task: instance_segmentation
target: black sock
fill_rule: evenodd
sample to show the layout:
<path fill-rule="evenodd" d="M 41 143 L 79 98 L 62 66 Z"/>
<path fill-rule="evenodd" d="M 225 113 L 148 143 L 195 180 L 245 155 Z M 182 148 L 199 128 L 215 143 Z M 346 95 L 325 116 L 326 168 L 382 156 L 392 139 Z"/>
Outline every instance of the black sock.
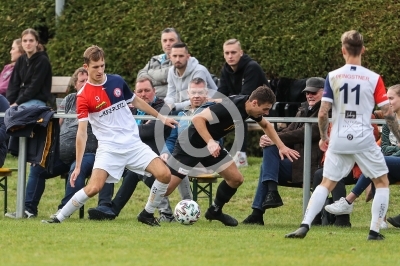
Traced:
<path fill-rule="evenodd" d="M 262 217 L 264 213 L 264 211 L 256 208 L 253 208 L 252 216 L 253 214 L 253 216 Z"/>
<path fill-rule="evenodd" d="M 264 184 L 268 187 L 268 191 L 276 191 L 278 190 L 277 186 L 278 186 L 277 182 L 270 180 L 266 181 L 264 181 L 263 184 Z"/>
<path fill-rule="evenodd" d="M 150 213 L 148 213 L 144 208 L 143 211 L 140 213 L 142 214 L 146 217 L 150 217 L 149 218 L 154 216 L 154 214 Z"/>
<path fill-rule="evenodd" d="M 353 203 L 351 203 L 346 199 L 345 199 L 348 204 L 351 205 Z"/>
<path fill-rule="evenodd" d="M 307 224 L 301 224 L 300 227 L 304 227 L 308 229 L 309 231 L 309 225 Z"/>
<path fill-rule="evenodd" d="M 236 192 L 237 190 L 237 188 L 233 188 L 228 185 L 225 180 L 223 180 L 218 187 L 216 194 L 216 196 L 214 202 L 211 207 L 213 207 L 213 211 L 218 212 L 220 212 L 223 207 L 232 197 Z"/>
<path fill-rule="evenodd" d="M 371 230 L 369 231 L 369 235 L 377 237 L 378 235 L 379 237 L 379 233 L 375 231 Z"/>

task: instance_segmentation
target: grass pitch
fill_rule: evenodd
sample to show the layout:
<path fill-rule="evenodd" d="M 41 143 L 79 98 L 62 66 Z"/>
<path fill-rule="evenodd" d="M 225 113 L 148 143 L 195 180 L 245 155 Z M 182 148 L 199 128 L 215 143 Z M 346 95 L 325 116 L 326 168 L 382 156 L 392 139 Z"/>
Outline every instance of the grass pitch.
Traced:
<path fill-rule="evenodd" d="M 207 222 L 202 215 L 198 222 L 190 227 L 174 223 L 164 224 L 157 229 L 137 222 L 136 216 L 143 208 L 148 196 L 148 189 L 144 184 L 140 183 L 130 201 L 117 219 L 113 221 L 97 222 L 88 220 L 85 212 L 85 219 L 79 219 L 77 212 L 61 224 L 42 224 L 39 220 L 46 219 L 55 211 L 63 195 L 64 181 L 57 177 L 46 182 L 46 189 L 39 207 L 39 217 L 32 219 L 23 219 L 15 220 L 0 216 L 0 265 L 167 265 L 346 265 L 351 264 L 364 265 L 400 265 L 400 257 L 397 245 L 400 239 L 400 230 L 392 227 L 381 231 L 386 237 L 385 241 L 371 242 L 366 241 L 369 228 L 371 203 L 365 203 L 363 195 L 356 201 L 354 211 L 351 216 L 352 228 L 320 227 L 313 227 L 305 239 L 284 239 L 285 234 L 298 228 L 302 218 L 302 189 L 279 187 L 285 206 L 267 211 L 264 217 L 265 226 L 250 226 L 241 224 L 234 228 L 229 228 L 218 222 Z M 224 207 L 224 212 L 231 214 L 241 222 L 251 213 L 251 204 L 257 183 L 261 158 L 249 158 L 250 166 L 242 170 L 245 181 L 231 201 Z M 400 195 L 398 186 L 391 186 L 389 216 L 397 215 L 400 211 L 399 201 Z M 9 179 L 9 211 L 14 211 L 16 202 L 16 174 Z M 198 201 L 203 214 L 207 208 L 208 200 L 203 198 Z M 5 166 L 16 167 L 16 158 L 8 157 Z M 174 192 L 170 199 L 173 206 L 179 201 L 178 192 Z M 88 201 L 85 210 L 96 205 L 97 197 Z M 3 195 L 0 193 L 0 209 L 3 205 Z"/>

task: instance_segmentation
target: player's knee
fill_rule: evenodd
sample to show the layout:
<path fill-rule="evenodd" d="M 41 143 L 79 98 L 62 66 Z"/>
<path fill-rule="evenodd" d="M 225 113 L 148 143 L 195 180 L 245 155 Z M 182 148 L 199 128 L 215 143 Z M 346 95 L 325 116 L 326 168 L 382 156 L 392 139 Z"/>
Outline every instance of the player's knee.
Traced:
<path fill-rule="evenodd" d="M 167 184 L 170 182 L 171 177 L 171 173 L 168 167 L 163 168 L 165 169 L 160 169 L 156 175 L 155 176 L 155 177 L 158 181 L 162 183 Z"/>
<path fill-rule="evenodd" d="M 243 184 L 244 180 L 243 176 L 239 175 L 238 176 L 229 180 L 229 182 L 228 182 L 231 187 L 236 188 L 237 188 Z"/>
<path fill-rule="evenodd" d="M 84 189 L 85 192 L 87 196 L 91 198 L 92 197 L 98 194 L 101 189 L 102 188 L 96 185 L 90 185 L 88 184 Z"/>

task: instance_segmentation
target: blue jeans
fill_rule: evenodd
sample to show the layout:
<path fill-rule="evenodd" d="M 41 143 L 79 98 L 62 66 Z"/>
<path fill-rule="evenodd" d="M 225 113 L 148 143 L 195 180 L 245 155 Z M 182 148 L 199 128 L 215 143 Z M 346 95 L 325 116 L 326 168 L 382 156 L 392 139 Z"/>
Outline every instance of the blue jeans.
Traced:
<path fill-rule="evenodd" d="M 384 156 L 385 161 L 388 168 L 388 178 L 391 184 L 399 181 L 400 179 L 398 176 L 398 172 L 396 172 L 400 170 L 400 157 L 394 156 Z M 372 180 L 362 174 L 361 175 L 358 180 L 355 187 L 351 191 L 358 196 L 360 196 L 365 189 L 372 183 Z"/>
<path fill-rule="evenodd" d="M 45 189 L 45 185 L 46 179 L 53 178 L 58 176 L 67 172 L 71 173 L 75 169 L 75 164 L 67 164 L 63 163 L 59 158 L 54 164 L 53 173 L 49 173 L 42 167 L 38 165 L 31 166 L 26 189 L 25 202 L 25 209 L 30 212 L 36 215 L 38 214 L 38 206 L 41 198 Z M 69 186 L 69 181 L 66 188 L 66 194 L 60 206 L 66 203 L 69 199 L 65 201 L 68 195 L 70 199 L 75 192 L 71 191 L 77 191 L 85 185 L 85 179 L 88 175 L 84 174 L 90 173 L 93 167 L 95 154 L 84 154 L 82 162 L 81 170 L 81 174 L 77 177 L 75 189 Z M 79 188 L 78 190 L 78 186 L 82 186 Z"/>
<path fill-rule="evenodd" d="M 268 192 L 268 186 L 263 182 L 268 181 L 274 181 L 278 183 L 279 180 L 286 181 L 292 180 L 292 162 L 285 157 L 282 161 L 279 155 L 279 151 L 276 145 L 263 148 L 263 159 L 260 171 L 258 187 L 257 186 L 255 197 L 252 206 L 253 209 L 259 209 L 263 211 L 262 204 Z"/>
<path fill-rule="evenodd" d="M 46 106 L 46 103 L 40 100 L 39 100 L 34 99 L 30 100 L 19 105 L 22 106 L 28 107 L 35 106 Z"/>
<path fill-rule="evenodd" d="M 91 174 L 93 167 L 95 159 L 95 154 L 93 153 L 86 153 L 83 155 L 80 172 L 75 182 L 75 187 L 71 187 L 70 182 L 70 177 L 75 168 L 76 163 L 74 162 L 71 166 L 69 170 L 67 184 L 65 189 L 65 193 L 64 197 L 61 201 L 61 204 L 58 206 L 58 210 L 59 209 L 63 208 L 66 203 L 71 199 L 73 195 L 85 186 L 86 182 L 86 178 L 89 178 Z"/>

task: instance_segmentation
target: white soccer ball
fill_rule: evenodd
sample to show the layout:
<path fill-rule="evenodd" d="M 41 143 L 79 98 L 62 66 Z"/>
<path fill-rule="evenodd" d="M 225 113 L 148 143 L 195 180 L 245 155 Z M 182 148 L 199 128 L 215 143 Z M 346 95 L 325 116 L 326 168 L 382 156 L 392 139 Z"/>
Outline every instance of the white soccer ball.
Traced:
<path fill-rule="evenodd" d="M 176 206 L 174 212 L 175 219 L 180 223 L 186 225 L 190 225 L 196 222 L 200 217 L 200 208 L 198 204 L 195 201 L 191 200 L 181 200 Z"/>

